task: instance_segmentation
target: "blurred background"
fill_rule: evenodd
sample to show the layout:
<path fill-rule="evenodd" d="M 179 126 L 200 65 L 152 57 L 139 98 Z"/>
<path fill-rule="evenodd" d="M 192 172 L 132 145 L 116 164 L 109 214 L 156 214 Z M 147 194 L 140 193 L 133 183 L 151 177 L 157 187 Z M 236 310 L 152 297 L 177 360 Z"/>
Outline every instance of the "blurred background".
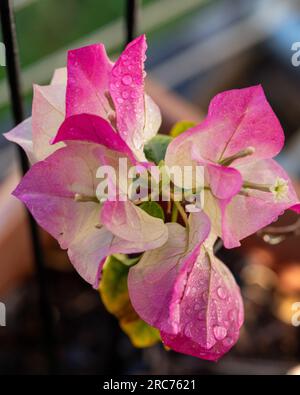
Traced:
<path fill-rule="evenodd" d="M 39 310 L 38 292 L 26 215 L 22 205 L 9 195 L 19 179 L 18 160 L 15 148 L 0 135 L 0 301 L 6 305 L 6 326 L 0 326 L 0 374 L 23 373 L 49 373 L 49 367 L 59 373 L 84 374 L 117 373 L 217 374 L 300 374 L 300 325 L 300 317 L 293 320 L 293 304 L 300 301 L 300 236 L 293 235 L 277 244 L 277 240 L 253 236 L 244 241 L 241 248 L 218 253 L 233 272 L 242 289 L 246 318 L 238 344 L 217 364 L 165 351 L 160 345 L 146 350 L 134 349 L 125 335 L 120 331 L 117 321 L 106 312 L 97 293 L 74 272 L 64 252 L 60 251 L 55 241 L 41 231 L 46 264 L 46 283 L 54 319 L 54 339 L 50 331 L 44 347 L 42 334 L 44 322 Z M 295 42 L 300 42 L 300 0 L 144 0 L 139 2 L 138 31 L 147 33 L 148 49 L 146 66 L 148 74 L 148 91 L 161 107 L 164 120 L 161 131 L 167 134 L 174 122 L 182 119 L 199 121 L 205 116 L 210 99 L 219 91 L 261 83 L 272 106 L 282 123 L 286 136 L 286 147 L 278 159 L 294 179 L 296 186 L 300 192 L 300 63 L 298 66 Z M 54 69 L 65 65 L 66 50 L 102 41 L 113 58 L 123 47 L 125 40 L 124 20 L 125 0 L 14 0 L 14 6 L 22 72 L 22 88 L 27 115 L 31 113 L 32 83 L 48 84 Z M 0 67 L 0 134 L 13 127 L 5 67 Z M 297 219 L 290 213 L 280 219 L 280 225 L 293 224 Z M 49 347 L 55 350 L 55 358 L 49 351 Z"/>

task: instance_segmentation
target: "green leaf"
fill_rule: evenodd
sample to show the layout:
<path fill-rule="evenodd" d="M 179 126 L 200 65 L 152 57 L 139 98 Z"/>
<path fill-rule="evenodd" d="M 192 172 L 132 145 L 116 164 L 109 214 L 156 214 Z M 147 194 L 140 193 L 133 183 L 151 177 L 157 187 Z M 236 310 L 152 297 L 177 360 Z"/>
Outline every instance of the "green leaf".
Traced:
<path fill-rule="evenodd" d="M 121 318 L 124 313 L 129 302 L 129 298 L 127 284 L 127 277 L 129 268 L 114 256 L 109 256 L 104 265 L 102 278 L 100 282 L 100 293 L 104 304 L 108 311 L 113 314 L 119 318 Z"/>
<path fill-rule="evenodd" d="M 189 121 L 179 121 L 173 126 L 170 132 L 170 136 L 171 136 L 174 138 L 181 134 L 187 130 L 195 126 L 196 124 L 195 122 Z"/>
<path fill-rule="evenodd" d="M 148 142 L 147 143 L 144 148 L 144 152 L 147 159 L 148 160 L 157 164 L 162 160 L 164 159 L 167 148 L 172 139 L 172 137 L 167 135 L 158 134 L 154 137 Z"/>
<path fill-rule="evenodd" d="M 163 220 L 164 222 L 165 218 L 164 212 L 162 208 L 157 202 L 153 201 L 146 201 L 139 205 L 140 208 L 153 217 L 159 218 Z"/>
<path fill-rule="evenodd" d="M 142 254 L 137 257 L 133 258 L 129 258 L 126 254 L 114 254 L 113 257 L 120 261 L 123 265 L 125 265 L 129 267 L 135 265 L 140 259 L 142 255 Z"/>
<path fill-rule="evenodd" d="M 135 347 L 149 347 L 157 343 L 160 339 L 159 331 L 141 320 L 133 308 L 130 301 L 127 284 L 127 279 L 129 270 L 129 266 L 127 266 L 115 256 L 111 256 L 107 258 L 104 266 L 102 278 L 100 283 L 99 290 L 103 303 L 108 311 L 118 318 L 121 328 L 128 336 Z"/>
<path fill-rule="evenodd" d="M 146 323 L 140 319 L 134 321 L 128 322 L 122 321 L 120 324 L 122 329 L 128 336 L 135 347 L 140 348 L 150 347 L 154 345 L 161 340 L 159 331 L 157 329 L 150 326 Z"/>

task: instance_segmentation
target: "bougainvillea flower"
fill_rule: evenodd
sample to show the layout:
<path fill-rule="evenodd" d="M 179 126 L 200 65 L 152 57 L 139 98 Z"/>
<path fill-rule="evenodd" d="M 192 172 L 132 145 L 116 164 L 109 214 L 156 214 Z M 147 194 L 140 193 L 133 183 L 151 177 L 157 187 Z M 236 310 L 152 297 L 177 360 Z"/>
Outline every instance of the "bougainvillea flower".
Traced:
<path fill-rule="evenodd" d="M 44 160 L 34 164 L 13 193 L 17 197 L 24 202 L 38 223 L 55 238 L 63 249 L 68 249 L 69 258 L 76 269 L 84 279 L 97 287 L 102 265 L 106 256 L 116 253 L 133 253 L 140 252 L 160 246 L 167 240 L 168 231 L 162 220 L 151 216 L 135 205 L 130 201 L 101 203 L 97 200 L 95 188 L 97 184 L 96 173 L 101 163 L 101 159 L 106 148 L 100 145 L 89 143 L 74 143 L 56 151 Z"/>
<path fill-rule="evenodd" d="M 32 117 L 6 135 L 8 139 L 21 145 L 26 151 L 33 165 L 14 192 L 27 206 L 39 224 L 58 240 L 62 248 L 67 249 L 71 261 L 82 277 L 97 287 L 102 265 L 106 256 L 115 253 L 135 253 L 158 247 L 166 242 L 168 231 L 162 220 L 151 216 L 128 200 L 100 203 L 96 196 L 97 179 L 96 175 L 97 169 L 111 158 L 125 157 L 131 164 L 136 164 L 138 158 L 144 160 L 143 144 L 156 133 L 161 121 L 159 109 L 144 92 L 144 72 L 143 68 L 146 46 L 145 37 L 141 36 L 128 45 L 114 66 L 108 59 L 103 44 L 94 45 L 69 52 L 67 72 L 63 69 L 57 70 L 49 86 L 41 87 L 35 86 Z"/>
<path fill-rule="evenodd" d="M 251 88 L 231 90 L 218 94 L 210 103 L 207 117 L 203 122 L 180 135 L 173 140 L 168 147 L 165 160 L 167 165 L 200 165 L 205 167 L 205 198 L 203 204 L 203 208 L 210 218 L 214 232 L 223 239 L 224 245 L 228 248 L 240 246 L 240 240 L 253 233 L 272 222 L 288 208 L 299 210 L 298 199 L 288 175 L 272 158 L 278 154 L 283 147 L 284 139 L 283 131 L 278 120 L 267 101 L 261 86 L 255 86 Z"/>
<path fill-rule="evenodd" d="M 112 126 L 117 131 L 139 160 L 145 160 L 143 150 L 144 144 L 156 134 L 161 123 L 161 116 L 158 108 L 151 98 L 144 93 L 144 81 L 145 73 L 144 68 L 145 54 L 147 46 L 145 36 L 142 35 L 130 43 L 120 56 L 116 63 L 112 64 L 108 58 L 103 44 L 97 44 L 70 51 L 68 55 L 68 77 L 66 97 L 66 116 L 85 113 L 96 115 L 108 120 Z"/>
<path fill-rule="evenodd" d="M 69 51 L 68 56 L 67 69 L 57 69 L 49 86 L 34 86 L 32 116 L 5 135 L 8 140 L 15 142 L 23 147 L 32 163 L 42 159 L 62 146 L 62 143 L 53 145 L 55 137 L 60 126 L 65 130 L 72 122 L 68 120 L 69 116 L 88 114 L 95 116 L 93 121 L 98 123 L 107 121 L 106 129 L 111 128 L 111 132 L 118 134 L 130 149 L 137 159 L 145 161 L 143 150 L 144 144 L 156 134 L 161 124 L 161 115 L 159 109 L 152 99 L 144 91 L 144 83 L 145 73 L 144 68 L 145 54 L 147 46 L 145 37 L 143 34 L 129 44 L 114 65 L 108 58 L 103 44 L 96 44 Z M 69 123 L 66 127 L 61 125 L 64 120 Z M 94 120 L 98 115 L 99 120 Z"/>
<path fill-rule="evenodd" d="M 32 116 L 6 135 L 8 139 L 19 144 L 26 150 L 32 166 L 13 193 L 24 202 L 39 224 L 51 234 L 68 253 L 72 264 L 83 278 L 97 288 L 105 260 L 106 279 L 100 288 L 106 304 L 119 319 L 127 332 L 134 336 L 136 344 L 154 344 L 160 337 L 165 345 L 179 352 L 210 360 L 217 360 L 236 343 L 243 320 L 243 307 L 239 288 L 229 270 L 212 252 L 217 235 L 223 238 L 226 247 L 238 247 L 240 240 L 274 221 L 284 210 L 291 208 L 300 213 L 298 199 L 288 176 L 273 159 L 281 150 L 284 139 L 282 128 L 268 103 L 260 86 L 225 92 L 216 96 L 210 104 L 208 115 L 203 122 L 181 134 L 177 129 L 175 136 L 156 136 L 161 120 L 159 109 L 144 90 L 146 40 L 143 35 L 129 44 L 114 65 L 109 59 L 101 43 L 69 51 L 67 69 L 57 69 L 49 86 L 34 86 Z M 125 160 L 127 166 L 136 165 L 148 176 L 140 189 L 149 196 L 149 168 L 151 161 L 156 162 L 159 176 L 164 172 L 164 163 L 168 166 L 200 165 L 204 167 L 204 191 L 203 212 L 185 198 L 176 201 L 176 186 L 174 181 L 168 203 L 162 202 L 166 184 L 159 177 L 156 183 L 160 200 L 144 203 L 140 197 L 123 200 L 127 185 L 127 174 L 116 181 L 113 176 L 108 176 L 108 186 L 117 186 L 115 199 L 102 200 L 102 195 L 99 191 L 99 169 L 104 165 L 110 165 L 120 177 L 120 159 Z M 120 269 L 126 266 L 122 273 L 122 290 L 116 301 L 113 290 L 118 285 L 118 278 L 110 285 L 111 275 Z M 146 328 L 153 334 L 139 343 L 136 338 Z M 121 260 L 122 254 L 144 253 L 136 258 L 126 257 L 127 263 Z M 128 290 L 125 284 L 128 273 Z M 171 218 L 172 223 L 163 223 Z"/>
<path fill-rule="evenodd" d="M 211 227 L 208 218 L 204 212 L 190 214 L 188 230 L 177 223 L 168 224 L 169 236 L 167 243 L 158 249 L 146 252 L 138 263 L 130 269 L 128 280 L 130 297 L 134 308 L 143 320 L 160 330 L 163 342 L 176 351 L 210 360 L 217 360 L 233 346 L 238 339 L 239 331 L 243 321 L 243 306 L 239 289 L 232 275 L 225 265 L 213 255 L 212 247 L 215 239 L 212 235 L 207 239 Z"/>

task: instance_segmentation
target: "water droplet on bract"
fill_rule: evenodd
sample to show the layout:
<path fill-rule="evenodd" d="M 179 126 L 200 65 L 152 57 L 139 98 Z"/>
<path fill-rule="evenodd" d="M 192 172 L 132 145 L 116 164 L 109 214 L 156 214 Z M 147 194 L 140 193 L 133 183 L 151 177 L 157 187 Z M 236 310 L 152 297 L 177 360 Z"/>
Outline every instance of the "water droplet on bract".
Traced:
<path fill-rule="evenodd" d="M 110 90 L 115 91 L 116 89 L 116 87 L 114 83 L 110 83 Z"/>
<path fill-rule="evenodd" d="M 188 316 L 189 316 L 193 313 L 192 312 L 191 308 L 188 307 L 185 311 Z"/>
<path fill-rule="evenodd" d="M 143 144 L 141 140 L 139 138 L 135 138 L 133 142 L 136 149 L 140 149 L 141 148 Z"/>
<path fill-rule="evenodd" d="M 217 294 L 219 297 L 219 298 L 224 300 L 225 298 L 226 300 L 226 290 L 224 288 L 220 287 L 217 289 Z"/>
<path fill-rule="evenodd" d="M 123 99 L 120 97 L 119 97 L 116 99 L 119 104 L 122 104 L 123 103 Z"/>
<path fill-rule="evenodd" d="M 204 302 L 207 302 L 208 298 L 208 291 L 204 291 L 202 294 L 202 298 Z"/>
<path fill-rule="evenodd" d="M 118 77 L 120 74 L 120 70 L 117 66 L 116 68 L 113 68 L 112 72 L 113 76 Z"/>
<path fill-rule="evenodd" d="M 203 308 L 199 310 L 199 311 L 198 317 L 199 321 L 203 322 L 201 321 L 205 321 L 206 311 L 206 310 L 207 309 Z"/>
<path fill-rule="evenodd" d="M 137 91 L 133 90 L 131 93 L 131 98 L 137 98 L 139 95 Z"/>
<path fill-rule="evenodd" d="M 211 340 L 207 339 L 205 346 L 206 349 L 209 350 L 215 345 L 215 344 L 216 343 Z"/>
<path fill-rule="evenodd" d="M 223 323 L 226 328 L 228 328 L 230 324 L 229 321 L 225 320 L 224 319 Z"/>
<path fill-rule="evenodd" d="M 223 340 L 223 344 L 226 346 L 231 346 L 233 343 L 234 342 L 232 338 L 228 337 Z"/>
<path fill-rule="evenodd" d="M 187 337 L 191 337 L 191 334 L 192 324 L 193 326 L 192 322 L 190 322 L 185 326 L 184 331 L 184 332 Z"/>
<path fill-rule="evenodd" d="M 227 333 L 227 331 L 225 327 L 221 326 L 215 326 L 213 329 L 213 331 L 214 335 L 217 340 L 222 340 L 226 337 Z"/>
<path fill-rule="evenodd" d="M 236 321 L 237 315 L 237 313 L 235 309 L 233 309 L 229 311 L 228 315 L 228 319 L 231 321 Z"/>
<path fill-rule="evenodd" d="M 123 91 L 122 94 L 123 99 L 127 99 L 129 97 L 129 93 L 127 91 Z"/>
<path fill-rule="evenodd" d="M 125 85 L 130 85 L 132 82 L 132 77 L 129 75 L 125 75 L 122 79 L 122 83 Z"/>

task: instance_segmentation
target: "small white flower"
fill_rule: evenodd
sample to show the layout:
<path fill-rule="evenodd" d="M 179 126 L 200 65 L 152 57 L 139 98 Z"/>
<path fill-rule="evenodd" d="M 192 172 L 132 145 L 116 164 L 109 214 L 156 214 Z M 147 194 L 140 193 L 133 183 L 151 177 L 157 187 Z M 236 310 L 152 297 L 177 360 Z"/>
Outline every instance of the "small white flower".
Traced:
<path fill-rule="evenodd" d="M 270 191 L 272 192 L 274 199 L 275 202 L 278 202 L 284 200 L 287 196 L 289 188 L 288 183 L 288 181 L 282 178 L 278 177 L 277 177 L 274 184 L 270 187 Z"/>

